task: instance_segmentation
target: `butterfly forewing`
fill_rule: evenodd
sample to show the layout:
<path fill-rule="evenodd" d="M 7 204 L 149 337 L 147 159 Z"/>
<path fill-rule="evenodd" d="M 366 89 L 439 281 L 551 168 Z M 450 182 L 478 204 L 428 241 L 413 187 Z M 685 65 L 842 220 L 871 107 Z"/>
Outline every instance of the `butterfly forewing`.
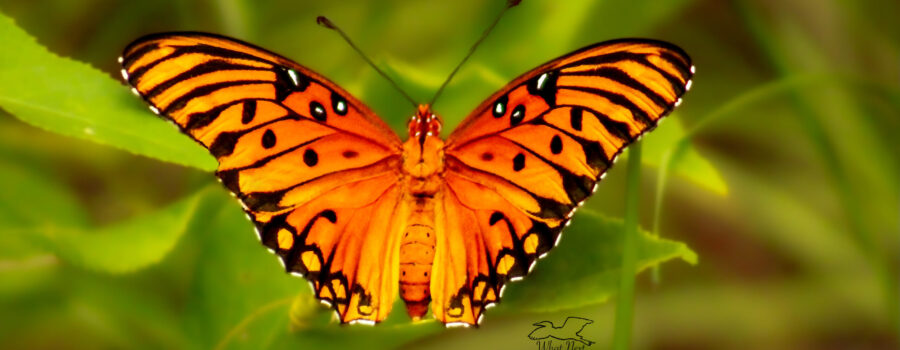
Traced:
<path fill-rule="evenodd" d="M 333 306 L 342 321 L 376 322 L 384 319 L 390 310 L 397 286 L 395 246 L 403 224 L 402 213 L 407 210 L 399 187 L 400 139 L 362 103 L 323 77 L 280 56 L 236 40 L 202 33 L 170 33 L 144 37 L 131 44 L 122 55 L 123 77 L 151 106 L 151 110 L 171 120 L 184 132 L 206 147 L 219 162 L 217 175 L 239 199 L 256 225 L 263 243 L 279 255 L 288 271 L 303 274 L 310 280 L 318 298 Z"/>

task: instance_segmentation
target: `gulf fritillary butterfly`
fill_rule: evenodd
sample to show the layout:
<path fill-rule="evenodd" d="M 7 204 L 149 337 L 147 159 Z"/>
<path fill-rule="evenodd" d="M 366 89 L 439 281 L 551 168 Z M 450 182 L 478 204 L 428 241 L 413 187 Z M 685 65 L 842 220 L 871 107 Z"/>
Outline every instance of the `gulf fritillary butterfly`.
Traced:
<path fill-rule="evenodd" d="M 362 102 L 324 77 L 281 56 L 237 40 L 210 34 L 186 32 L 149 35 L 129 44 L 120 60 L 124 79 L 149 103 L 152 111 L 173 121 L 182 131 L 206 147 L 219 162 L 217 177 L 239 200 L 254 224 L 263 244 L 279 255 L 287 271 L 308 278 L 317 298 L 334 309 L 342 323 L 376 323 L 387 318 L 398 290 L 412 319 L 424 317 L 430 304 L 434 317 L 447 325 L 478 325 L 485 308 L 498 302 L 506 283 L 522 278 L 555 244 L 574 210 L 590 195 L 623 148 L 649 130 L 680 102 L 694 71 L 689 57 L 681 48 L 659 40 L 623 39 L 594 44 L 551 61 L 523 74 L 481 103 L 445 141 L 439 135 L 443 123 L 427 104 L 420 105 L 408 124 L 409 138 L 404 142 Z"/>

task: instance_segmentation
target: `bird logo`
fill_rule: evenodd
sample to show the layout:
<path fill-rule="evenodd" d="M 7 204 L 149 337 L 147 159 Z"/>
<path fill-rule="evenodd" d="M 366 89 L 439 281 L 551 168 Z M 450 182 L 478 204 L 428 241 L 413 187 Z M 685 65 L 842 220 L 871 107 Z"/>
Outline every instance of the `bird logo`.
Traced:
<path fill-rule="evenodd" d="M 580 333 L 587 325 L 594 322 L 588 319 L 576 317 L 568 317 L 560 327 L 556 327 L 551 321 L 543 321 L 533 324 L 536 328 L 527 336 L 531 339 L 538 341 L 551 338 L 563 341 L 577 341 L 589 347 L 593 342 L 582 337 Z"/>

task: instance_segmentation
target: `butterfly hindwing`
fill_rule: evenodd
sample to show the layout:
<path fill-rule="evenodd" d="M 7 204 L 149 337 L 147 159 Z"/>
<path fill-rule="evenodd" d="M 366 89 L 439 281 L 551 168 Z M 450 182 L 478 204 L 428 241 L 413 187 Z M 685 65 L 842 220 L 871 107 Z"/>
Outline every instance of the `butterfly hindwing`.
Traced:
<path fill-rule="evenodd" d="M 679 103 L 681 95 L 689 88 L 693 70 L 690 59 L 680 48 L 664 42 L 641 39 L 622 39 L 593 45 L 547 63 L 521 76 L 482 103 L 450 136 L 444 149 L 446 166 L 443 216 L 439 216 L 436 226 L 448 233 L 436 251 L 436 266 L 448 266 L 449 261 L 437 262 L 437 258 L 453 259 L 453 264 L 466 264 L 465 268 L 454 265 L 432 281 L 433 311 L 440 321 L 476 324 L 485 306 L 497 301 L 504 284 L 527 274 L 536 260 L 554 246 L 561 231 L 578 205 L 593 193 L 596 184 L 626 146 L 657 125 L 658 121 Z"/>
<path fill-rule="evenodd" d="M 342 322 L 383 320 L 389 312 L 397 285 L 396 238 L 402 229 L 404 208 L 398 183 L 401 141 L 378 117 L 359 101 L 323 77 L 287 59 L 249 44 L 219 36 L 197 33 L 170 33 L 144 37 L 129 45 L 121 58 L 123 77 L 151 106 L 151 110 L 171 120 L 184 132 L 206 147 L 219 162 L 217 176 L 238 198 L 256 225 L 262 242 L 279 255 L 288 271 L 306 275 L 319 298 L 334 307 Z"/>

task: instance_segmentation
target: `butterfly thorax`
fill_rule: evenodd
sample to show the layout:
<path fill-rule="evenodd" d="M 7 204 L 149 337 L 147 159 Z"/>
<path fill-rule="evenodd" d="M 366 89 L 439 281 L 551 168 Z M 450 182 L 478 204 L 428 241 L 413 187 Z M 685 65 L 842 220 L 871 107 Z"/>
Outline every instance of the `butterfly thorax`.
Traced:
<path fill-rule="evenodd" d="M 409 124 L 409 138 L 403 145 L 404 194 L 411 205 L 409 217 L 400 243 L 400 295 L 406 304 L 408 313 L 414 320 L 425 316 L 431 301 L 430 286 L 430 277 L 432 269 L 436 242 L 435 237 L 435 203 L 441 187 L 441 174 L 444 169 L 442 149 L 444 144 L 439 135 L 441 124 L 440 118 L 432 113 L 428 105 L 420 105 L 416 115 L 411 118 Z"/>

